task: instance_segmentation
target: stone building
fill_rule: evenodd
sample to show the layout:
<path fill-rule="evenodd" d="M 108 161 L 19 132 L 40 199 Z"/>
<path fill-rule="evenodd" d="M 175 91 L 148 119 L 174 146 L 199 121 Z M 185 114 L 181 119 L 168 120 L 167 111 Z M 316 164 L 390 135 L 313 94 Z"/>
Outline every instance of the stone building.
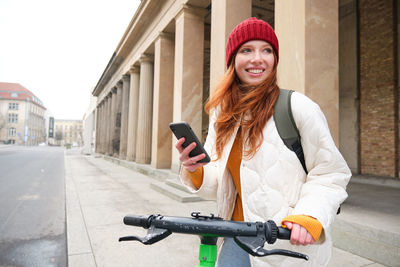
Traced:
<path fill-rule="evenodd" d="M 0 82 L 0 143 L 7 143 L 23 145 L 38 145 L 38 144 L 46 141 L 45 113 L 46 109 L 40 99 L 37 97 L 30 91 L 18 83 L 14 83 Z"/>
<path fill-rule="evenodd" d="M 55 119 L 54 124 L 54 144 L 60 146 L 82 146 L 83 142 L 83 131 L 82 120 L 69 120 Z"/>
<path fill-rule="evenodd" d="M 82 153 L 88 155 L 92 154 L 94 152 L 95 136 L 95 128 L 96 110 L 96 106 L 97 98 L 92 96 L 91 95 L 89 107 L 87 109 L 83 117 L 83 144 Z"/>
<path fill-rule="evenodd" d="M 154 168 L 170 169 L 176 172 L 179 167 L 178 156 L 173 146 L 174 140 L 167 125 L 173 121 L 187 121 L 204 141 L 207 131 L 208 117 L 202 110 L 210 92 L 225 72 L 225 47 L 228 35 L 236 24 L 249 17 L 255 16 L 268 22 L 275 28 L 280 44 L 280 54 L 278 76 L 280 86 L 302 92 L 318 103 L 324 112 L 336 143 L 354 173 L 395 178 L 399 178 L 399 108 L 398 85 L 399 67 L 398 5 L 396 1 L 348 0 L 309 0 L 289 1 L 255 0 L 142 0 L 122 38 L 92 93 L 97 98 L 96 152 L 143 164 L 149 164 Z"/>

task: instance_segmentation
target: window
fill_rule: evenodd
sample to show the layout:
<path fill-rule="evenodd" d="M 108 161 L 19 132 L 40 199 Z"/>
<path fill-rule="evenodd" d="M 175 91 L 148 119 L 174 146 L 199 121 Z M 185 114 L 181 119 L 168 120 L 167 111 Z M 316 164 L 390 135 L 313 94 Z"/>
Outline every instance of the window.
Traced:
<path fill-rule="evenodd" d="M 8 115 L 8 123 L 18 123 L 18 114 L 10 113 Z"/>
<path fill-rule="evenodd" d="M 8 136 L 9 135 L 11 137 L 16 135 L 16 129 L 14 128 L 9 128 Z"/>
<path fill-rule="evenodd" d="M 12 92 L 11 95 L 11 97 L 16 98 L 18 97 L 18 93 L 14 92 Z"/>
<path fill-rule="evenodd" d="M 17 103 L 9 103 L 9 110 L 18 110 L 19 108 L 19 104 Z"/>

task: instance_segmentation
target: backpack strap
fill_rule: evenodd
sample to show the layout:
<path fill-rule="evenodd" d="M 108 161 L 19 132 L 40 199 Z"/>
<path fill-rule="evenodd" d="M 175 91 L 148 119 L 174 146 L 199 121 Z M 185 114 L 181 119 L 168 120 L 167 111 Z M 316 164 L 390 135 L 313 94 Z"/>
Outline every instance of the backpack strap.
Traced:
<path fill-rule="evenodd" d="M 280 89 L 280 93 L 277 101 L 274 107 L 274 118 L 277 129 L 280 136 L 283 141 L 288 148 L 296 154 L 302 165 L 305 173 L 308 173 L 306 166 L 305 161 L 303 150 L 301 145 L 300 136 L 299 132 L 296 125 L 292 114 L 291 103 L 291 96 L 294 91 L 292 90 Z"/>

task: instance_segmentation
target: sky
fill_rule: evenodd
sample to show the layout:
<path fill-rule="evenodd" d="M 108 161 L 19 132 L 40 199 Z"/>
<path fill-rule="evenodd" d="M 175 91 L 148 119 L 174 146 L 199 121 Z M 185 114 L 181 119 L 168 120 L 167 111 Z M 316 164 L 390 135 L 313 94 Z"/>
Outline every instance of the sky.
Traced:
<path fill-rule="evenodd" d="M 140 3 L 140 0 L 0 0 L 0 82 L 18 83 L 28 89 L 40 99 L 51 115 L 58 119 L 82 119 L 90 103 L 90 95 L 100 78 Z"/>

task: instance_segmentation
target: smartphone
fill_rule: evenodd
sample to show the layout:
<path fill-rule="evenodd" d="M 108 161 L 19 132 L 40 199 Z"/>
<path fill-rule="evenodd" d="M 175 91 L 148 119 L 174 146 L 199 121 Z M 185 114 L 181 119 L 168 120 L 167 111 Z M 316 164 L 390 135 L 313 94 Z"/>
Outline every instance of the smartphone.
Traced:
<path fill-rule="evenodd" d="M 184 122 L 178 122 L 176 123 L 170 123 L 169 126 L 175 136 L 178 140 L 183 137 L 185 138 L 185 141 L 182 146 L 185 148 L 186 147 L 190 144 L 194 142 L 196 143 L 196 146 L 189 154 L 190 157 L 193 157 L 203 153 L 207 156 L 198 162 L 204 163 L 203 162 L 207 163 L 210 162 L 210 158 L 203 146 L 193 131 L 188 123 Z"/>

